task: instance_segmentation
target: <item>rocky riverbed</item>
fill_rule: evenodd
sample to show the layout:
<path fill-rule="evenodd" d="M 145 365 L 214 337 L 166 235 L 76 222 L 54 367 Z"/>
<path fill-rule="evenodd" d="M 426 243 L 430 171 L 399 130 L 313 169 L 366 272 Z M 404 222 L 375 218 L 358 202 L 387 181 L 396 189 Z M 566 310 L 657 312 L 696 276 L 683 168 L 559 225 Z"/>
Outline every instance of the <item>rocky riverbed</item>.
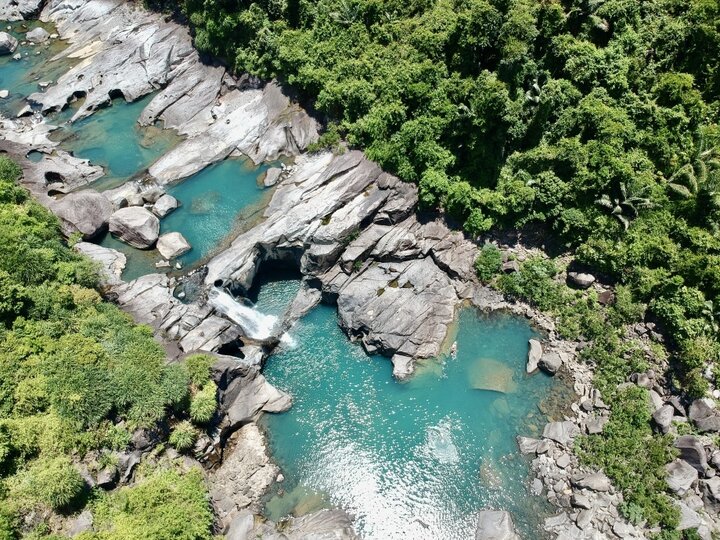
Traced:
<path fill-rule="evenodd" d="M 37 199 L 60 218 L 65 235 L 79 234 L 84 239 L 75 248 L 99 262 L 104 270 L 105 293 L 138 321 L 152 326 L 174 359 L 194 351 L 235 351 L 241 360 L 219 354 L 215 370 L 223 414 L 212 437 L 201 439 L 196 449 L 203 454 L 219 529 L 236 539 L 274 533 L 274 524 L 253 518 L 261 509 L 261 498 L 280 473 L 268 454 L 263 434 L 254 423 L 263 412 L 279 412 L 291 406 L 290 398 L 267 383 L 259 368 L 280 337 L 259 338 L 207 299 L 217 288 L 245 295 L 265 263 L 281 263 L 300 272 L 303 283 L 281 326 L 285 330 L 318 302 L 337 303 L 340 325 L 369 353 L 381 353 L 391 359 L 395 378 L 411 377 L 418 360 L 435 357 L 447 346 L 446 336 L 460 305 L 468 303 L 485 310 L 508 310 L 532 320 L 547 335 L 543 341 L 529 344 L 529 372 L 537 367 L 570 377 L 577 396 L 566 419 L 548 424 L 540 439 L 518 438 L 520 451 L 533 456 L 533 491 L 559 507 L 559 513 L 545 522 L 546 530 L 559 538 L 644 538 L 649 531 L 626 522 L 616 510 L 622 499 L 602 472 L 583 469 L 572 452 L 572 441 L 578 434 L 602 431 L 609 410 L 591 384 L 592 372 L 576 358 L 581 344 L 559 340 L 552 320 L 527 306 L 505 301 L 500 294 L 478 284 L 473 267 L 478 246 L 437 218 L 423 219 L 416 214 L 417 189 L 388 174 L 358 151 L 305 153 L 306 146 L 317 140 L 319 126 L 274 83 L 230 75 L 223 66 L 201 63 L 187 29 L 123 0 L 50 0 L 41 11 L 40 19 L 54 24 L 68 46 L 60 55 L 80 61 L 45 89 L 29 97 L 29 106 L 16 118 L 0 118 L 0 151 L 10 154 L 24 169 L 24 183 Z M 128 244 L 149 249 L 161 241 L 170 254 L 183 247 L 181 239 L 158 237 L 158 222 L 167 214 L 165 188 L 223 159 L 243 154 L 258 163 L 284 157 L 289 164 L 268 171 L 267 180 L 274 190 L 260 220 L 190 276 L 157 272 L 126 283 L 120 278 L 125 257 L 118 252 L 90 242 L 108 228 Z M 101 194 L 88 186 L 103 174 L 102 169 L 65 151 L 50 136 L 54 128 L 43 116 L 81 99 L 72 120 L 86 118 L 118 96 L 131 101 L 155 93 L 138 120 L 142 125 L 158 124 L 181 135 L 184 140 L 126 184 Z M 682 496 L 683 527 L 698 527 L 703 539 L 718 528 L 717 511 L 720 489 L 714 479 L 720 458 L 709 440 L 684 440 L 679 461 L 670 465 L 671 488 Z M 282 529 L 287 538 L 354 538 L 350 517 L 339 511 L 325 511 L 293 520 Z M 687 416 L 717 432 L 717 411 L 700 403 L 687 411 L 655 389 L 656 422 L 661 426 L 674 416 Z M 515 538 L 512 518 L 506 513 L 487 508 L 479 514 L 476 538 Z M 0 8 L 0 19 L 15 19 L 38 12 L 38 1 Z M 143 440 L 121 463 L 120 479 L 130 480 L 133 466 L 149 447 Z M 639 374 L 635 384 L 653 384 L 649 374 Z M 31 150 L 41 154 L 39 161 L 27 158 Z"/>

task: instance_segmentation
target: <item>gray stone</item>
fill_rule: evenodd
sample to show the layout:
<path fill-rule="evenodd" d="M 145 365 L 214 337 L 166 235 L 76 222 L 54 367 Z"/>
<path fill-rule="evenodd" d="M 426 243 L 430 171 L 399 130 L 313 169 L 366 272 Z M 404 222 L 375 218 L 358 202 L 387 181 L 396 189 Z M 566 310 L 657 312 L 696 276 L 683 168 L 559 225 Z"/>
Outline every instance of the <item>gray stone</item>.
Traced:
<path fill-rule="evenodd" d="M 585 509 L 592 509 L 592 504 L 587 496 L 581 493 L 573 492 L 571 499 L 571 502 L 574 507 Z"/>
<path fill-rule="evenodd" d="M 507 274 L 514 273 L 516 273 L 520 271 L 520 267 L 519 263 L 515 260 L 511 260 L 506 262 L 502 264 L 502 271 Z"/>
<path fill-rule="evenodd" d="M 153 187 L 140 193 L 145 203 L 154 204 L 158 201 L 165 195 L 165 191 L 159 187 Z"/>
<path fill-rule="evenodd" d="M 542 345 L 538 340 L 534 339 L 529 339 L 529 347 L 528 358 L 526 368 L 527 373 L 531 373 L 535 371 L 538 367 L 538 363 L 541 358 L 543 354 Z"/>
<path fill-rule="evenodd" d="M 113 207 L 109 200 L 101 194 L 94 190 L 84 190 L 68 194 L 58 201 L 51 203 L 50 208 L 59 219 L 63 233 L 68 237 L 79 232 L 84 240 L 92 239 L 105 230 L 112 215 Z"/>
<path fill-rule="evenodd" d="M 584 423 L 585 429 L 588 434 L 597 434 L 602 433 L 606 424 L 607 424 L 609 420 L 609 416 L 605 414 L 600 414 L 595 413 L 588 415 Z"/>
<path fill-rule="evenodd" d="M 700 474 L 704 474 L 708 466 L 706 453 L 703 445 L 697 437 L 690 435 L 685 435 L 677 438 L 674 444 L 675 448 L 679 449 L 680 453 L 679 457 L 695 468 Z"/>
<path fill-rule="evenodd" d="M 576 521 L 577 526 L 584 530 L 590 527 L 594 517 L 595 517 L 595 509 L 584 509 L 579 512 Z"/>
<path fill-rule="evenodd" d="M 279 182 L 282 173 L 282 169 L 276 167 L 272 167 L 266 171 L 262 178 L 262 182 L 265 187 L 271 187 L 275 185 Z"/>
<path fill-rule="evenodd" d="M 164 218 L 166 216 L 171 212 L 179 207 L 179 203 L 177 199 L 171 195 L 167 194 L 163 194 L 154 204 L 152 208 L 152 212 L 160 218 Z"/>
<path fill-rule="evenodd" d="M 538 478 L 534 478 L 531 484 L 530 491 L 532 495 L 538 496 L 542 494 L 543 490 L 543 481 Z"/>
<path fill-rule="evenodd" d="M 693 421 L 700 432 L 720 432 L 720 411 L 718 411 L 715 404 L 712 400 L 706 398 L 696 400 L 691 404 L 688 415 L 691 420 Z"/>
<path fill-rule="evenodd" d="M 101 285 L 108 286 L 113 286 L 122 282 L 121 278 L 122 272 L 126 265 L 126 256 L 122 253 L 114 249 L 108 248 L 87 242 L 78 242 L 73 247 L 74 250 L 88 257 L 100 265 L 101 273 Z"/>
<path fill-rule="evenodd" d="M 582 489 L 588 489 L 599 492 L 605 492 L 610 491 L 611 483 L 608 477 L 602 473 L 598 472 L 577 477 L 572 480 L 573 485 Z"/>
<path fill-rule="evenodd" d="M 566 468 L 570 465 L 571 461 L 571 456 L 567 453 L 562 453 L 556 460 L 556 465 L 562 469 Z"/>
<path fill-rule="evenodd" d="M 93 516 L 89 510 L 85 510 L 78 515 L 70 520 L 68 524 L 67 534 L 71 537 L 75 537 L 81 534 L 92 530 L 93 522 Z"/>
<path fill-rule="evenodd" d="M 97 486 L 106 490 L 112 488 L 115 484 L 117 480 L 118 476 L 118 468 L 112 465 L 109 465 L 100 470 L 97 475 L 96 484 Z"/>
<path fill-rule="evenodd" d="M 720 476 L 714 476 L 714 477 L 707 479 L 702 482 L 706 492 L 713 499 L 717 502 L 720 502 Z"/>
<path fill-rule="evenodd" d="M 546 372 L 550 374 L 554 374 L 558 372 L 561 367 L 563 363 L 562 358 L 557 352 L 552 351 L 550 352 L 545 352 L 540 359 L 538 364 L 541 369 Z"/>
<path fill-rule="evenodd" d="M 16 50 L 18 43 L 16 39 L 11 35 L 5 32 L 0 32 L 0 55 L 4 55 L 11 54 Z"/>
<path fill-rule="evenodd" d="M 653 419 L 657 425 L 660 429 L 663 434 L 668 433 L 669 429 L 671 425 L 674 414 L 674 406 L 667 404 L 661 407 L 655 411 L 652 415 Z"/>
<path fill-rule="evenodd" d="M 517 436 L 516 438 L 521 454 L 533 454 L 537 452 L 538 446 L 541 442 L 537 439 L 520 436 Z"/>
<path fill-rule="evenodd" d="M 0 99 L 4 99 L 8 97 L 9 95 L 9 91 L 5 89 L 1 90 L 0 91 Z"/>
<path fill-rule="evenodd" d="M 681 531 L 691 529 L 695 529 L 701 526 L 703 522 L 699 514 L 682 501 L 676 501 L 676 505 L 680 511 L 680 522 L 677 528 Z"/>
<path fill-rule="evenodd" d="M 158 238 L 160 227 L 159 221 L 157 217 L 145 208 L 139 207 L 128 207 L 117 210 L 110 218 L 109 223 L 110 232 L 124 242 L 139 249 L 147 249 L 153 246 Z"/>
<path fill-rule="evenodd" d="M 580 432 L 576 424 L 570 421 L 563 421 L 561 422 L 549 422 L 544 428 L 543 433 L 543 437 L 553 440 L 565 446 L 567 446 Z"/>
<path fill-rule="evenodd" d="M 674 461 L 666 465 L 667 481 L 670 490 L 681 495 L 685 493 L 698 479 L 698 471 L 684 460 L 676 459 Z"/>
<path fill-rule="evenodd" d="M 478 513 L 478 517 L 475 535 L 475 540 L 520 540 L 516 532 L 509 512 L 492 510 L 482 510 Z"/>
<path fill-rule="evenodd" d="M 26 38 L 28 42 L 35 43 L 43 43 L 49 39 L 50 35 L 46 30 L 41 27 L 38 27 L 26 33 Z"/>
<path fill-rule="evenodd" d="M 180 256 L 190 251 L 191 246 L 180 232 L 170 232 L 159 237 L 157 241 L 157 249 L 164 258 L 169 260 Z"/>
<path fill-rule="evenodd" d="M 574 286 L 582 289 L 586 289 L 590 287 L 594 283 L 596 279 L 593 275 L 586 273 L 568 272 L 568 283 Z"/>

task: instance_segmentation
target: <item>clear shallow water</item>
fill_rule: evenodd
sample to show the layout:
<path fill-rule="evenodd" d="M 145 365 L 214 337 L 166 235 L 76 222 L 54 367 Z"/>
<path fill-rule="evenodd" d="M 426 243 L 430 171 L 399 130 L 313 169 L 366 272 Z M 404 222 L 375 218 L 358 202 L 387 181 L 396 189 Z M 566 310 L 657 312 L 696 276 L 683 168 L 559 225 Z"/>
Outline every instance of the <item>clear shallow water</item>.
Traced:
<path fill-rule="evenodd" d="M 7 117 L 14 117 L 27 104 L 25 98 L 31 94 L 40 90 L 38 83 L 42 81 L 54 81 L 72 65 L 68 60 L 50 62 L 51 58 L 66 46 L 64 42 L 56 39 L 47 41 L 43 44 L 31 45 L 23 45 L 19 44 L 17 50 L 11 55 L 0 55 L 0 88 L 10 91 L 8 98 L 0 99 L 0 113 Z M 1 29 L 8 32 L 21 42 L 25 38 L 25 33 L 39 26 L 44 27 L 50 34 L 55 31 L 51 25 L 43 24 L 35 21 L 2 24 Z M 11 57 L 20 52 L 22 59 L 17 61 Z M 7 25 L 12 28 L 7 31 Z"/>
<path fill-rule="evenodd" d="M 563 384 L 539 373 L 529 377 L 524 372 L 528 339 L 535 334 L 525 321 L 506 315 L 483 316 L 468 307 L 460 312 L 457 330 L 458 358 L 426 363 L 408 383 L 398 383 L 392 379 L 391 364 L 387 358 L 366 356 L 360 347 L 350 343 L 337 325 L 335 308 L 320 305 L 290 331 L 298 346 L 270 357 L 263 372 L 271 383 L 293 395 L 293 408 L 284 414 L 263 416 L 273 455 L 287 478 L 281 486 L 284 494 L 271 497 L 265 510 L 274 520 L 290 513 L 300 514 L 331 504 L 344 508 L 356 517 L 357 529 L 365 539 L 464 539 L 473 537 L 476 510 L 485 506 L 510 510 L 524 538 L 541 537 L 538 525 L 546 509 L 540 497 L 530 497 L 527 487 L 528 462 L 517 452 L 516 434 L 535 435 L 548 418 L 537 409 L 542 399 Z M 284 295 L 284 284 L 266 293 L 271 297 Z M 262 312 L 267 302 L 261 293 L 257 306 Z"/>
<path fill-rule="evenodd" d="M 178 142 L 179 138 L 170 130 L 164 130 L 154 126 L 142 127 L 136 122 L 143 110 L 152 98 L 152 94 L 131 103 L 125 102 L 122 98 L 113 100 L 112 105 L 98 110 L 90 116 L 71 124 L 68 122 L 76 112 L 77 106 L 72 105 L 50 117 L 48 121 L 58 125 L 62 128 L 53 134 L 53 139 L 60 141 L 63 149 L 71 151 L 75 156 L 90 160 L 93 164 L 103 166 L 106 175 L 93 186 L 98 190 L 117 186 L 134 175 L 140 173 Z"/>

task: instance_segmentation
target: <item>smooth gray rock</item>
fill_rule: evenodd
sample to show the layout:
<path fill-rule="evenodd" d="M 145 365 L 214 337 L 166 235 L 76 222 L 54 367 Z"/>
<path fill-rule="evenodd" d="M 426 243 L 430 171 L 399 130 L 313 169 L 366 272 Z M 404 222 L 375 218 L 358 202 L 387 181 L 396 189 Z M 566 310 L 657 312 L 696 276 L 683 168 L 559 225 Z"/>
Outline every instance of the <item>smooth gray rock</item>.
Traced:
<path fill-rule="evenodd" d="M 602 433 L 606 424 L 607 424 L 609 420 L 609 416 L 605 414 L 591 413 L 585 420 L 584 424 L 586 430 L 588 434 L 597 434 Z"/>
<path fill-rule="evenodd" d="M 0 21 L 18 21 L 30 18 L 32 16 L 40 10 L 41 0 L 16 0 L 8 1 L 6 0 L 0 3 Z"/>
<path fill-rule="evenodd" d="M 69 521 L 68 526 L 67 533 L 70 538 L 75 537 L 81 534 L 92 530 L 93 522 L 93 518 L 92 514 L 89 510 L 85 510 Z"/>
<path fill-rule="evenodd" d="M 156 214 L 159 218 L 163 218 L 171 212 L 179 207 L 179 202 L 176 198 L 168 194 L 164 194 L 156 200 L 152 208 L 152 212 Z"/>
<path fill-rule="evenodd" d="M 279 182 L 282 172 L 282 168 L 274 167 L 267 170 L 264 174 L 262 178 L 262 182 L 265 187 L 271 187 L 275 185 Z"/>
<path fill-rule="evenodd" d="M 682 501 L 675 501 L 676 506 L 680 509 L 680 521 L 677 528 L 681 531 L 691 529 L 696 529 L 702 525 L 703 521 L 698 513 Z"/>
<path fill-rule="evenodd" d="M 548 373 L 553 375 L 559 371 L 562 366 L 563 362 L 562 357 L 556 352 L 553 351 L 549 352 L 544 352 L 538 363 L 539 367 L 544 371 Z"/>
<path fill-rule="evenodd" d="M 683 495 L 698 479 L 698 471 L 684 460 L 676 459 L 674 461 L 666 465 L 667 481 L 669 488 L 674 492 Z"/>
<path fill-rule="evenodd" d="M 694 400 L 691 405 L 687 416 L 693 421 L 700 432 L 720 432 L 720 411 L 718 411 L 714 402 L 707 398 Z"/>
<path fill-rule="evenodd" d="M 611 483 L 608 477 L 604 474 L 600 472 L 590 474 L 577 477 L 572 479 L 573 486 L 599 492 L 605 492 L 610 491 Z"/>
<path fill-rule="evenodd" d="M 509 512 L 505 511 L 487 510 L 481 510 L 478 514 L 477 524 L 475 534 L 475 540 L 520 540 L 516 532 Z"/>
<path fill-rule="evenodd" d="M 537 439 L 526 437 L 521 436 L 517 436 L 516 440 L 521 453 L 524 454 L 533 454 L 537 452 L 538 446 L 541 441 Z"/>
<path fill-rule="evenodd" d="M 50 205 L 51 209 L 59 219 L 63 233 L 68 237 L 79 232 L 84 240 L 92 239 L 105 230 L 112 215 L 113 207 L 109 200 L 101 194 L 94 190 L 83 190 L 83 191 L 71 193 Z"/>
<path fill-rule="evenodd" d="M 145 203 L 153 204 L 160 200 L 165 194 L 165 191 L 161 188 L 156 186 L 145 190 L 140 193 Z"/>
<path fill-rule="evenodd" d="M 74 250 L 85 255 L 100 265 L 101 273 L 101 285 L 112 286 L 122 283 L 121 276 L 127 261 L 126 256 L 122 253 L 113 249 L 86 242 L 80 242 L 72 246 Z"/>
<path fill-rule="evenodd" d="M 720 476 L 716 476 L 711 478 L 707 479 L 702 482 L 708 495 L 717 502 L 720 502 Z"/>
<path fill-rule="evenodd" d="M 529 339 L 529 347 L 528 358 L 526 368 L 527 373 L 532 373 L 538 368 L 538 364 L 543 354 L 542 345 L 538 340 L 534 339 Z"/>
<path fill-rule="evenodd" d="M 580 434 L 580 431 L 576 424 L 570 421 L 562 421 L 558 422 L 549 422 L 544 428 L 543 433 L 543 437 L 547 438 L 566 446 L 578 435 Z"/>
<path fill-rule="evenodd" d="M 597 280 L 593 275 L 586 273 L 568 272 L 567 276 L 569 284 L 582 289 L 586 289 L 590 287 Z"/>
<path fill-rule="evenodd" d="M 124 242 L 139 249 L 147 249 L 152 247 L 156 242 L 158 238 L 160 228 L 160 224 L 158 218 L 145 208 L 139 207 L 127 207 L 116 211 L 110 218 L 109 223 L 110 232 Z"/>
<path fill-rule="evenodd" d="M 574 507 L 585 509 L 592 509 L 592 504 L 589 498 L 585 495 L 581 493 L 577 492 L 573 492 L 571 499 L 571 502 Z"/>
<path fill-rule="evenodd" d="M 26 33 L 26 38 L 29 42 L 38 44 L 39 43 L 43 43 L 49 39 L 50 35 L 46 30 L 41 27 L 38 27 Z"/>
<path fill-rule="evenodd" d="M 671 425 L 675 410 L 672 405 L 666 404 L 661 407 L 655 411 L 652 415 L 653 419 L 657 425 L 660 429 L 663 434 L 668 433 L 669 429 Z"/>
<path fill-rule="evenodd" d="M 677 438 L 673 446 L 680 451 L 680 458 L 688 463 L 697 470 L 700 474 L 704 474 L 708 467 L 707 458 L 704 446 L 701 441 L 697 437 L 690 435 L 685 435 Z"/>
<path fill-rule="evenodd" d="M 0 32 L 0 55 L 6 55 L 11 54 L 17 49 L 18 42 L 13 36 L 5 32 Z"/>
<path fill-rule="evenodd" d="M 180 256 L 190 251 L 191 246 L 180 232 L 170 232 L 159 237 L 157 241 L 157 249 L 164 258 L 169 260 Z"/>

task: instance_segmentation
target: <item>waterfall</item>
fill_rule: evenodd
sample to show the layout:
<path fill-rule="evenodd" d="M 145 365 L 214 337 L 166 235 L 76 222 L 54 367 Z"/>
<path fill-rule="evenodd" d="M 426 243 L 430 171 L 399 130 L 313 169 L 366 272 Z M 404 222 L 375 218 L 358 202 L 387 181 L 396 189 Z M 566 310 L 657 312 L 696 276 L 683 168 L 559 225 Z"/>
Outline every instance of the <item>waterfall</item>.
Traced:
<path fill-rule="evenodd" d="M 240 326 L 246 336 L 254 339 L 261 340 L 267 339 L 273 336 L 273 331 L 278 322 L 278 318 L 272 315 L 267 315 L 260 312 L 237 301 L 229 294 L 217 288 L 214 288 L 209 291 L 208 298 L 209 302 L 215 309 Z"/>

